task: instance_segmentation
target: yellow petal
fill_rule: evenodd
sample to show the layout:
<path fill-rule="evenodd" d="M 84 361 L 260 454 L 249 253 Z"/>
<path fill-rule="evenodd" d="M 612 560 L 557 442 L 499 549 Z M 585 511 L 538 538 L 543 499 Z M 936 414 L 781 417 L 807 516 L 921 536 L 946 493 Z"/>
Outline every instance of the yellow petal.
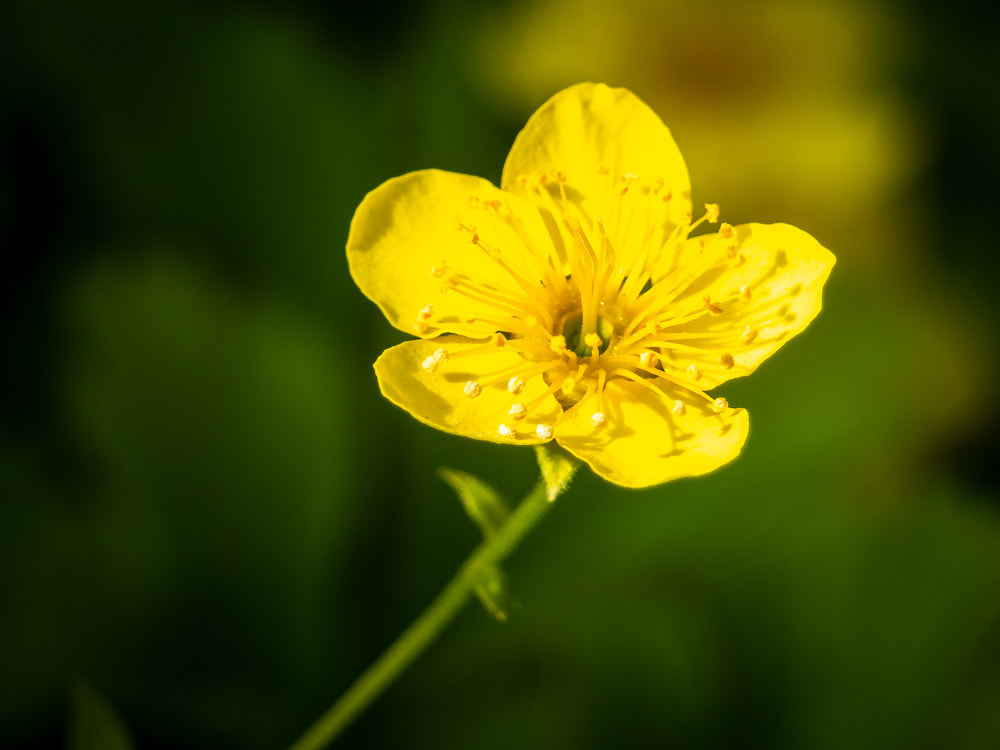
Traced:
<path fill-rule="evenodd" d="M 691 209 L 689 176 L 682 156 L 668 129 L 656 113 L 629 90 L 584 82 L 559 92 L 534 113 L 516 139 L 505 163 L 501 184 L 505 191 L 526 195 L 530 192 L 517 179 L 539 173 L 550 176 L 561 171 L 566 177 L 570 200 L 580 205 L 586 217 L 610 220 L 617 209 L 608 200 L 618 201 L 623 178 L 637 177 L 645 187 L 663 179 L 663 189 L 656 199 L 630 196 L 632 200 L 660 201 L 659 216 L 665 207 L 669 226 L 681 223 Z M 672 196 L 666 203 L 659 200 L 668 193 Z M 623 209 L 629 213 L 634 208 L 627 204 Z M 609 191 L 609 181 L 618 181 Z M 648 212 L 652 205 L 641 209 Z"/>
<path fill-rule="evenodd" d="M 707 389 L 733 378 L 749 374 L 785 342 L 805 329 L 821 310 L 822 290 L 835 262 L 834 255 L 808 234 L 790 225 L 747 224 L 734 227 L 732 236 L 728 238 L 716 234 L 688 239 L 681 256 L 689 266 L 701 262 L 707 265 L 714 259 L 721 259 L 692 284 L 678 304 L 696 308 L 708 301 L 716 312 L 673 327 L 665 322 L 664 339 L 675 331 L 705 333 L 704 338 L 686 338 L 684 343 L 711 351 L 706 360 L 696 360 L 704 378 L 699 384 Z M 731 367 L 718 366 L 719 361 L 727 355 L 732 356 Z"/>
<path fill-rule="evenodd" d="M 504 194 L 485 179 L 437 170 L 423 170 L 386 181 L 364 198 L 352 221 L 346 250 L 351 273 L 362 292 L 379 306 L 392 325 L 410 334 L 427 338 L 444 331 L 486 337 L 498 328 L 466 320 L 477 317 L 496 318 L 500 313 L 495 306 L 468 298 L 454 289 L 442 292 L 450 277 L 465 279 L 481 290 L 497 292 L 506 297 L 524 297 L 522 290 L 481 245 L 471 243 L 476 230 L 496 246 L 516 243 L 509 225 L 492 206 L 501 204 L 504 212 L 513 197 Z"/>
<path fill-rule="evenodd" d="M 516 396 L 507 391 L 509 376 L 502 372 L 518 367 L 527 368 L 533 364 L 507 348 L 496 348 L 491 344 L 456 336 L 444 336 L 431 340 L 411 340 L 386 350 L 374 365 L 382 392 L 388 399 L 428 425 L 447 432 L 473 438 L 503 443 L 534 444 L 547 442 L 536 434 L 538 425 L 553 425 L 561 409 L 553 396 L 543 397 L 548 388 L 541 376 L 527 378 L 523 389 Z M 537 399 L 541 399 L 521 420 L 514 420 L 509 413 L 515 404 L 529 405 Z M 439 349 L 448 354 L 436 367 L 423 366 Z M 479 385 L 480 390 L 473 398 L 466 394 L 466 385 L 471 382 Z M 492 374 L 500 374 L 499 381 L 489 386 Z M 513 435 L 502 435 L 501 425 L 512 431 Z M 463 354 L 473 349 L 481 353 Z"/>
<path fill-rule="evenodd" d="M 737 456 L 747 436 L 748 418 L 746 410 L 727 408 L 720 414 L 715 412 L 708 403 L 683 391 L 676 393 L 677 401 L 655 392 L 643 384 L 616 380 L 609 383 L 605 389 L 602 402 L 591 395 L 569 419 L 557 427 L 556 438 L 560 445 L 589 464 L 594 471 L 611 482 L 630 487 L 646 487 L 681 477 L 700 475 L 716 469 Z M 601 411 L 607 418 L 602 426 L 594 427 L 593 415 Z"/>

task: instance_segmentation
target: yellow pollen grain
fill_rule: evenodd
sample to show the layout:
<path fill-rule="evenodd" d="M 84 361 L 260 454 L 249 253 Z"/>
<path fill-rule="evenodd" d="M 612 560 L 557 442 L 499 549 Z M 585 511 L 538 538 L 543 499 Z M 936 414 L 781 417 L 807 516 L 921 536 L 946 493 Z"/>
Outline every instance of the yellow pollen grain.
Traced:
<path fill-rule="evenodd" d="M 715 412 L 720 414 L 725 411 L 728 407 L 728 402 L 723 398 L 716 398 L 712 403 L 712 407 Z"/>
<path fill-rule="evenodd" d="M 593 332 L 588 334 L 584 337 L 584 343 L 592 349 L 596 350 L 603 344 L 603 340 L 597 333 Z"/>
<path fill-rule="evenodd" d="M 681 400 L 676 400 L 671 410 L 674 415 L 681 416 L 685 415 L 687 410 L 685 405 Z"/>
<path fill-rule="evenodd" d="M 470 398 L 474 398 L 480 395 L 482 391 L 480 384 L 476 381 L 468 381 L 463 388 L 464 393 Z"/>
<path fill-rule="evenodd" d="M 724 222 L 720 225 L 719 236 L 724 239 L 731 239 L 734 234 L 734 229 L 732 225 Z"/>
<path fill-rule="evenodd" d="M 691 379 L 696 381 L 701 378 L 701 373 L 698 367 L 694 364 L 690 364 L 686 369 L 687 374 Z"/>
<path fill-rule="evenodd" d="M 521 420 L 527 415 L 527 409 L 523 403 L 514 403 L 507 414 L 514 420 Z"/>
<path fill-rule="evenodd" d="M 568 349 L 565 336 L 561 335 L 555 335 L 549 343 L 549 348 L 555 353 L 561 355 L 568 353 Z"/>
<path fill-rule="evenodd" d="M 741 338 L 743 342 L 748 344 L 753 342 L 756 338 L 758 334 L 756 329 L 749 326 L 747 326 L 741 335 Z"/>
<path fill-rule="evenodd" d="M 705 204 L 706 214 L 706 218 L 709 223 L 714 223 L 718 222 L 720 214 L 720 208 L 718 204 Z"/>

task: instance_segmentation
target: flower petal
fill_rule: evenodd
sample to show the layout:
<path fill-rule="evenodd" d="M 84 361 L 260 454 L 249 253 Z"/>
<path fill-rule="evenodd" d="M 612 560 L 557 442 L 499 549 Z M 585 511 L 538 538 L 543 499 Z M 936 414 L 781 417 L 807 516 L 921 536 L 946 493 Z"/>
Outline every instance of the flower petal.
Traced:
<path fill-rule="evenodd" d="M 374 365 L 382 392 L 388 399 L 428 425 L 447 432 L 473 438 L 505 443 L 534 444 L 546 442 L 549 438 L 539 438 L 536 432 L 538 425 L 553 425 L 561 409 L 552 395 L 546 396 L 547 386 L 541 376 L 526 378 L 523 390 L 516 396 L 507 391 L 508 377 L 502 371 L 530 368 L 533 364 L 512 350 L 457 336 L 443 336 L 433 340 L 411 340 L 386 350 Z M 539 400 L 520 421 L 509 416 L 514 404 L 530 405 L 534 400 Z M 422 365 L 440 349 L 448 354 L 431 372 Z M 481 384 L 481 391 L 473 398 L 463 388 L 471 381 Z M 501 424 L 511 430 L 511 435 L 501 435 Z M 498 374 L 498 382 L 488 385 L 491 374 Z"/>
<path fill-rule="evenodd" d="M 592 395 L 576 412 L 557 427 L 556 438 L 560 445 L 589 464 L 594 471 L 611 482 L 630 487 L 646 487 L 681 477 L 700 475 L 716 469 L 737 456 L 748 434 L 747 410 L 727 408 L 719 415 L 704 401 L 679 390 L 676 403 L 641 383 L 615 380 L 606 385 L 602 402 Z M 606 424 L 594 428 L 591 417 L 598 410 L 606 415 Z"/>
<path fill-rule="evenodd" d="M 455 288 L 443 291 L 449 279 L 462 278 L 478 289 L 501 293 L 505 297 L 524 297 L 523 291 L 485 250 L 471 241 L 476 231 L 496 243 L 517 243 L 511 236 L 511 226 L 492 205 L 509 214 L 508 206 L 519 199 L 504 194 L 485 179 L 437 170 L 423 170 L 386 181 L 364 198 L 352 221 L 346 250 L 351 273 L 362 292 L 378 305 L 392 325 L 409 334 L 429 338 L 443 331 L 486 337 L 498 329 L 493 325 L 465 322 L 472 317 L 497 318 L 498 310 L 488 302 L 470 299 Z M 533 211 L 521 207 L 521 214 L 529 215 Z"/>
<path fill-rule="evenodd" d="M 669 226 L 682 223 L 691 209 L 689 176 L 682 156 L 669 130 L 656 113 L 629 90 L 584 82 L 559 92 L 534 113 L 516 139 L 504 165 L 501 187 L 506 191 L 527 196 L 529 190 L 517 178 L 538 173 L 548 175 L 562 171 L 572 192 L 569 198 L 579 204 L 587 217 L 609 219 L 614 212 L 607 199 L 619 199 L 619 189 L 608 190 L 609 182 L 629 176 L 637 177 L 648 185 L 660 179 L 664 181 L 661 197 L 669 192 L 671 196 L 666 205 Z M 661 205 L 657 210 L 662 212 L 664 203 L 657 197 Z"/>
<path fill-rule="evenodd" d="M 673 327 L 667 321 L 662 336 L 669 339 L 671 332 L 685 332 L 684 344 L 702 348 L 711 353 L 705 358 L 692 357 L 704 377 L 700 384 L 707 389 L 733 378 L 747 375 L 789 339 L 803 331 L 820 312 L 823 286 L 836 262 L 833 254 L 805 232 L 787 224 L 748 224 L 735 227 L 729 239 L 716 234 L 692 238 L 686 242 L 681 255 L 687 265 L 701 262 L 709 268 L 688 287 L 684 298 L 698 307 L 708 300 L 714 307 L 712 312 Z M 727 355 L 732 358 L 724 367 L 718 363 Z M 691 336 L 703 332 L 703 337 Z"/>

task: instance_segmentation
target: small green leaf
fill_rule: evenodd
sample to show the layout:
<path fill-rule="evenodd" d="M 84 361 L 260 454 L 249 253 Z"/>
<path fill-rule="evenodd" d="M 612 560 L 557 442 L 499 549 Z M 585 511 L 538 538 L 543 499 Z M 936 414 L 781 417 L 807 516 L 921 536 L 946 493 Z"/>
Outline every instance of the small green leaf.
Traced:
<path fill-rule="evenodd" d="M 547 497 L 550 502 L 555 500 L 567 487 L 580 464 L 579 460 L 553 442 L 534 446 L 540 470 L 547 487 Z"/>
<path fill-rule="evenodd" d="M 133 744 L 123 723 L 105 697 L 86 682 L 78 681 L 72 686 L 71 701 L 71 711 L 68 750 L 133 750 Z"/>
<path fill-rule="evenodd" d="M 442 466 L 438 471 L 438 475 L 456 491 L 468 515 L 480 528 L 488 540 L 505 524 L 510 512 L 506 503 L 495 489 L 471 474 Z"/>
<path fill-rule="evenodd" d="M 471 570 L 469 574 L 474 577 L 474 589 L 481 602 L 488 612 L 501 622 L 508 621 L 511 611 L 517 605 L 510 592 L 509 580 L 504 572 L 498 567 L 494 565 L 479 566 Z"/>

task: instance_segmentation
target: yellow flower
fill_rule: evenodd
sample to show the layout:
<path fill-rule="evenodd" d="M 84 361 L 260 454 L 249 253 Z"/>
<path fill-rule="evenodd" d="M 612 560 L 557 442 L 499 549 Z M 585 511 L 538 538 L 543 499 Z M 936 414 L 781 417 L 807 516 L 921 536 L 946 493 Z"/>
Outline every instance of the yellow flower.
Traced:
<path fill-rule="evenodd" d="M 688 172 L 675 142 L 658 116 L 629 91 L 582 83 L 560 92 L 538 110 L 518 136 L 504 166 L 500 189 L 480 178 L 434 170 L 418 171 L 388 181 L 366 196 L 352 222 L 347 248 L 352 277 L 395 327 L 421 338 L 387 349 L 374 365 L 384 395 L 423 422 L 447 432 L 495 442 L 533 444 L 554 440 L 610 481 L 635 488 L 711 471 L 738 455 L 748 431 L 747 413 L 706 392 L 729 379 L 750 373 L 786 340 L 804 329 L 820 310 L 822 287 L 834 263 L 833 255 L 804 232 L 788 225 L 721 225 L 717 234 L 689 237 L 698 225 L 719 221 L 719 207 L 709 203 L 700 219 L 692 220 Z"/>

